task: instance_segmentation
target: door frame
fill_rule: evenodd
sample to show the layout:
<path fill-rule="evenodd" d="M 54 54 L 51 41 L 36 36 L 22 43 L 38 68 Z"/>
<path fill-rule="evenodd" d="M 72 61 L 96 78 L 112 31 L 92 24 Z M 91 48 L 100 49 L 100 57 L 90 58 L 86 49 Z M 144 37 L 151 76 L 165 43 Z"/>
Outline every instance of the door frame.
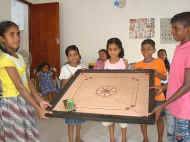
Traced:
<path fill-rule="evenodd" d="M 27 5 L 28 5 L 28 36 L 29 40 L 28 38 L 29 42 L 29 52 L 31 52 L 31 8 L 34 4 L 35 6 L 36 4 L 35 4 L 26 0 L 16 0 L 23 3 Z M 50 4 L 48 3 L 37 3 L 37 5 L 41 5 L 40 4 L 44 5 L 45 4 Z M 59 2 L 50 2 L 51 4 L 58 3 L 59 5 Z M 59 34 L 60 36 L 60 33 Z M 30 69 L 31 71 L 31 68 Z"/>
<path fill-rule="evenodd" d="M 31 4 L 32 6 L 32 3 L 25 0 L 16 0 L 19 1 L 30 6 Z"/>
<path fill-rule="evenodd" d="M 32 34 L 31 30 L 32 32 L 31 27 L 31 14 L 32 6 L 39 5 L 37 6 L 43 5 L 43 6 L 51 4 L 61 5 L 60 4 L 59 2 L 50 2 L 46 3 L 41 3 L 33 4 L 29 4 L 30 8 L 29 9 L 29 50 L 31 54 L 32 40 L 31 42 L 32 38 L 31 40 L 32 35 L 30 34 Z M 59 36 L 58 35 L 59 39 L 59 43 L 60 41 L 60 20 L 59 23 L 59 29 L 58 34 Z M 59 72 L 61 68 L 61 64 L 59 60 L 59 67 L 56 69 L 58 69 L 58 73 Z M 60 9 L 58 14 L 59 20 L 60 18 Z M 59 44 L 59 48 L 61 48 L 60 43 Z M 32 67 L 31 66 L 30 71 L 32 71 Z M 60 57 L 60 52 L 59 55 Z"/>

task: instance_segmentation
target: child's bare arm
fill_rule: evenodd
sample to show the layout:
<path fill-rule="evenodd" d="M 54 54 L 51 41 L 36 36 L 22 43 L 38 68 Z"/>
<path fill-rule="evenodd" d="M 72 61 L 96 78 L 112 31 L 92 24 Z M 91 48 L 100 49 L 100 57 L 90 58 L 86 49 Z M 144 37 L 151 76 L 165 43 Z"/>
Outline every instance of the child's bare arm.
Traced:
<path fill-rule="evenodd" d="M 32 81 L 30 79 L 28 85 L 29 83 L 29 87 L 31 91 L 31 93 L 38 103 L 42 100 L 42 99 L 39 94 L 39 93 L 34 86 Z M 37 94 L 38 94 L 38 95 L 37 96 Z"/>
<path fill-rule="evenodd" d="M 182 86 L 171 96 L 173 97 L 171 97 L 162 105 L 153 111 L 152 113 L 154 113 L 161 110 L 162 109 L 171 103 L 175 101 L 181 97 L 185 94 L 190 91 L 190 68 L 186 69 L 185 68 L 184 82 Z"/>
<path fill-rule="evenodd" d="M 63 88 L 66 84 L 68 81 L 68 79 L 64 79 L 62 80 L 61 81 L 61 88 Z"/>
<path fill-rule="evenodd" d="M 173 102 L 182 96 L 186 93 L 190 91 L 190 68 L 186 69 L 185 68 L 184 82 L 182 86 L 181 85 L 181 89 L 180 87 L 176 92 L 176 93 L 173 94 L 175 95 L 171 95 L 173 96 L 169 98 L 165 105 L 167 105 Z"/>
<path fill-rule="evenodd" d="M 30 94 L 29 92 L 24 85 L 18 73 L 16 68 L 14 67 L 6 67 L 6 70 L 9 76 L 13 82 L 15 86 L 19 92 L 21 96 L 25 99 L 36 109 L 40 118 L 44 118 L 45 116 L 45 110 L 41 109 L 40 107 L 33 98 Z"/>
<path fill-rule="evenodd" d="M 156 90 L 156 94 L 160 94 L 165 91 L 167 90 L 168 84 L 165 84 L 161 86 L 153 86 L 149 88 L 151 89 L 155 89 Z"/>
<path fill-rule="evenodd" d="M 125 60 L 125 65 L 127 70 L 129 65 L 128 63 L 128 60 Z"/>
<path fill-rule="evenodd" d="M 169 83 L 162 85 L 162 90 L 163 92 L 167 90 L 168 84 Z"/>
<path fill-rule="evenodd" d="M 190 68 L 186 69 L 185 70 L 184 78 L 184 82 L 183 84 L 170 98 L 163 104 L 155 108 L 150 114 L 150 115 L 154 113 L 158 114 L 156 116 L 157 121 L 159 117 L 158 113 L 159 115 L 161 111 L 162 110 L 168 105 L 175 101 L 181 97 L 185 94 L 190 91 Z"/>
<path fill-rule="evenodd" d="M 36 89 L 32 81 L 30 79 L 29 83 L 29 87 L 31 91 L 31 93 L 32 95 L 39 104 L 41 108 L 42 106 L 43 109 L 47 109 L 47 107 L 51 107 L 52 106 L 48 103 L 50 102 L 45 101 L 41 96 L 40 94 Z"/>
<path fill-rule="evenodd" d="M 163 74 L 156 71 L 155 72 L 155 76 L 162 80 L 165 80 L 163 81 L 167 80 L 167 76 Z"/>

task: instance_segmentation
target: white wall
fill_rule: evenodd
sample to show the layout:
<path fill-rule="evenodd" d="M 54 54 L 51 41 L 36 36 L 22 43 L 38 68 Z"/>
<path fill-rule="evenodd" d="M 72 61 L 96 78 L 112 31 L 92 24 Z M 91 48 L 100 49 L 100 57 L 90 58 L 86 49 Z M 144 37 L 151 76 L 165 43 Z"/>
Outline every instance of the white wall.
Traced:
<path fill-rule="evenodd" d="M 0 0 L 0 21 L 7 20 L 11 20 L 20 21 L 20 19 L 22 24 L 23 22 L 23 29 L 21 31 L 21 42 L 20 46 L 21 46 L 20 50 L 23 54 L 25 58 L 28 54 L 29 56 L 29 41 L 28 22 L 28 5 L 27 5 L 16 0 Z M 16 13 L 18 12 L 18 10 L 18 8 L 22 8 L 23 10 L 21 15 L 22 15 L 22 17 Z"/>
<path fill-rule="evenodd" d="M 29 10 L 28 5 L 16 0 L 11 0 L 12 4 L 11 9 L 11 13 L 12 21 L 13 21 L 18 24 L 21 31 L 20 32 L 21 39 L 20 50 L 25 50 L 26 53 L 29 53 L 29 26 L 28 21 L 29 17 L 28 19 Z"/>
<path fill-rule="evenodd" d="M 11 10 L 10 12 L 11 6 L 11 0 L 0 0 L 0 21 L 4 20 L 8 20 L 11 19 Z"/>
<path fill-rule="evenodd" d="M 97 56 L 97 51 L 101 48 L 105 48 L 107 39 L 111 37 L 119 37 L 122 41 L 125 48 L 125 55 L 127 59 L 131 62 L 142 59 L 140 52 L 140 44 L 142 40 L 135 40 L 129 39 L 128 29 L 130 28 L 128 23 L 130 18 L 138 18 L 151 17 L 156 18 L 156 35 L 154 39 L 156 43 L 157 48 L 166 48 L 168 52 L 170 58 L 171 58 L 174 50 L 175 44 L 160 44 L 159 40 L 160 36 L 159 29 L 160 29 L 159 18 L 166 18 L 171 17 L 176 13 L 189 10 L 190 0 L 183 0 L 183 2 L 178 0 L 127 0 L 127 4 L 125 8 L 114 8 L 113 4 L 113 0 L 64 0 L 62 5 L 61 16 L 61 39 L 62 45 L 61 51 L 62 63 L 65 63 L 65 58 L 64 51 L 67 46 L 71 44 L 75 44 L 79 46 L 82 54 L 83 59 L 86 63 L 96 60 Z"/>
<path fill-rule="evenodd" d="M 127 5 L 123 8 L 114 8 L 113 4 L 113 0 L 27 0 L 35 3 L 39 3 L 52 2 L 59 1 L 61 6 L 60 10 L 61 48 L 61 61 L 62 65 L 65 61 L 64 51 L 67 46 L 71 44 L 75 44 L 79 46 L 83 59 L 86 63 L 95 61 L 97 57 L 97 51 L 101 48 L 105 48 L 107 39 L 111 37 L 118 37 L 122 40 L 125 50 L 125 57 L 131 62 L 142 59 L 140 52 L 140 44 L 142 40 L 135 40 L 129 39 L 128 28 L 129 30 L 129 22 L 128 24 L 130 18 L 138 18 L 151 17 L 156 18 L 156 33 L 155 38 L 153 38 L 156 42 L 158 48 L 163 48 L 167 49 L 170 60 L 174 50 L 175 44 L 160 44 L 159 37 L 160 39 L 160 31 L 159 18 L 166 18 L 171 17 L 176 13 L 189 10 L 190 0 L 183 0 L 183 2 L 178 0 L 127 0 Z M 10 14 L 11 0 L 0 0 L 0 20 L 10 18 L 11 12 Z"/>

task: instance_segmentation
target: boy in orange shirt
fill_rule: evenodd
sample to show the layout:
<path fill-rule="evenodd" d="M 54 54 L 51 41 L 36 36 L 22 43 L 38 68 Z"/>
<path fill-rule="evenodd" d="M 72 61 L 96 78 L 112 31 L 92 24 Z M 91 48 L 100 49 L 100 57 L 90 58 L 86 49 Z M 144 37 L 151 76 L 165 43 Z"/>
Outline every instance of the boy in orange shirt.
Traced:
<path fill-rule="evenodd" d="M 161 86 L 161 80 L 166 80 L 167 78 L 167 72 L 164 64 L 162 60 L 161 59 L 157 59 L 153 58 L 153 55 L 156 51 L 155 47 L 155 43 L 154 41 L 150 39 L 145 39 L 141 44 L 141 52 L 144 58 L 143 60 L 134 64 L 133 67 L 136 69 L 153 69 L 155 72 L 155 78 L 154 82 L 155 86 Z M 158 136 L 158 142 L 163 142 L 164 126 L 163 115 L 165 114 L 162 114 L 160 118 L 159 118 L 157 122 Z M 143 135 L 143 142 L 147 142 L 149 141 L 148 139 L 147 130 L 147 126 L 146 124 L 142 124 L 141 126 L 141 130 Z M 155 100 L 157 105 L 158 105 L 162 104 L 165 100 L 165 97 L 163 92 L 155 96 Z"/>

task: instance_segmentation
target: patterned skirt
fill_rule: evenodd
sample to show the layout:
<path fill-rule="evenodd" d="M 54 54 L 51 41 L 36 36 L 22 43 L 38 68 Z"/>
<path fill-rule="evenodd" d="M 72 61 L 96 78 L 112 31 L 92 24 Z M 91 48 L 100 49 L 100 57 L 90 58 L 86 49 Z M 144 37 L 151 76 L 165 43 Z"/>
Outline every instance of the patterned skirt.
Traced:
<path fill-rule="evenodd" d="M 39 132 L 36 126 L 35 112 L 32 106 L 27 103 L 21 96 L 17 96 L 19 97 L 9 98 L 4 98 L 0 99 L 0 142 L 39 142 Z"/>

